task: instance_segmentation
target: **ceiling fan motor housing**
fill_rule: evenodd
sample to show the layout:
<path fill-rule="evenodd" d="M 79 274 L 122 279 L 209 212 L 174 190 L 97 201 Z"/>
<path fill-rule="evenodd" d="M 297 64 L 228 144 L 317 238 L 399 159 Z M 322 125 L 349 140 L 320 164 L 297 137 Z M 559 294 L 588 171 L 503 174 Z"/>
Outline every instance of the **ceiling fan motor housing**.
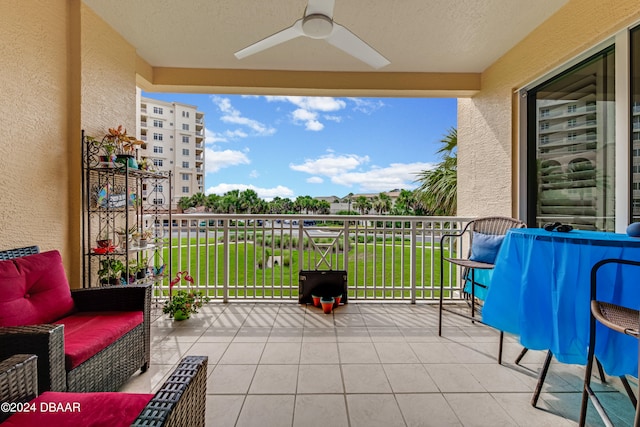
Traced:
<path fill-rule="evenodd" d="M 303 20 L 302 25 L 302 29 L 305 36 L 316 39 L 323 39 L 328 37 L 331 33 L 333 29 L 333 24 L 332 19 L 322 14 L 312 14 L 307 16 Z"/>

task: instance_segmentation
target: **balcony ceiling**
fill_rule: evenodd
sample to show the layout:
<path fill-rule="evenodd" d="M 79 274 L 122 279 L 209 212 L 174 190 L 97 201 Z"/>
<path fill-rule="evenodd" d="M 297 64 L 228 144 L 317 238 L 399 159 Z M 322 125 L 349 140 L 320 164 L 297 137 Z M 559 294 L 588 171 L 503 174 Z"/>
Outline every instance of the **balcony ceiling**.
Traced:
<path fill-rule="evenodd" d="M 389 59 L 391 64 L 379 70 L 375 70 L 324 41 L 300 37 L 241 60 L 235 59 L 234 52 L 291 25 L 304 14 L 307 0 L 270 0 L 266 1 L 244 0 L 83 0 L 86 4 L 136 48 L 139 56 L 152 66 L 203 69 L 228 69 L 306 71 L 453 73 L 480 73 L 504 54 L 565 4 L 566 0 L 335 0 L 334 21 L 349 29 Z"/>

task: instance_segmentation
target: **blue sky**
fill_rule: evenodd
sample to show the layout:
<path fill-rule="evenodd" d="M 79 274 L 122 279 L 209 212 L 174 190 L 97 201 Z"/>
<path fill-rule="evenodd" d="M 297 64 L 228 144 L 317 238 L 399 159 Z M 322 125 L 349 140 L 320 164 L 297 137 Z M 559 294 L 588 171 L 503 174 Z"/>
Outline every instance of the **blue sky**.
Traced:
<path fill-rule="evenodd" d="M 294 199 L 298 196 L 334 196 L 343 197 L 349 193 L 377 193 L 398 188 L 415 189 L 416 173 L 431 167 L 440 160 L 434 153 L 440 148 L 440 141 L 451 127 L 456 127 L 456 100 L 423 98 L 349 98 L 325 97 L 216 95 L 202 94 L 150 93 L 143 92 L 143 96 L 171 102 L 179 102 L 196 106 L 205 113 L 206 153 L 205 194 L 221 194 L 234 189 L 254 189 L 260 197 L 269 200 L 276 196 Z"/>

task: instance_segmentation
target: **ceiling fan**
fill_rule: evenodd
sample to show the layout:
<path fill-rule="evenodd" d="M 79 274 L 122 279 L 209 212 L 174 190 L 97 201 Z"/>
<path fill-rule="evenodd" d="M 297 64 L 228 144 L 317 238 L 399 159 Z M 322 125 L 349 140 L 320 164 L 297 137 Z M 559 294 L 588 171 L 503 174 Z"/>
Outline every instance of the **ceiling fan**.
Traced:
<path fill-rule="evenodd" d="M 335 0 L 309 0 L 303 18 L 295 21 L 293 25 L 251 45 L 235 53 L 236 58 L 241 59 L 293 39 L 302 36 L 317 39 L 322 39 L 376 69 L 382 68 L 390 63 L 387 59 L 345 27 L 333 21 L 333 12 Z"/>

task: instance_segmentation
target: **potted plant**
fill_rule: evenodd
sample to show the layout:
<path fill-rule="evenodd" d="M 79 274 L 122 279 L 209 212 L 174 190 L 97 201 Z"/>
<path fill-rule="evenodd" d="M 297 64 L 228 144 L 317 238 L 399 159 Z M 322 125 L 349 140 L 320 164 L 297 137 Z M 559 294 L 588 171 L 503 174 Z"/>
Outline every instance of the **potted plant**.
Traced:
<path fill-rule="evenodd" d="M 199 308 L 201 308 L 203 304 L 209 301 L 209 297 L 205 296 L 204 291 L 178 290 L 165 304 L 163 307 L 163 313 L 169 314 L 169 317 L 179 321 L 188 319 L 192 313 L 197 313 Z"/>
<path fill-rule="evenodd" d="M 139 267 L 136 259 L 130 259 L 128 263 L 128 273 L 127 275 L 128 279 L 128 283 L 134 283 L 136 280 Z"/>
<path fill-rule="evenodd" d="M 197 313 L 199 308 L 205 303 L 209 302 L 210 298 L 202 291 L 195 291 L 190 288 L 178 290 L 174 295 L 172 291 L 174 285 L 184 279 L 186 281 L 192 284 L 194 283 L 193 278 L 189 275 L 187 271 L 180 271 L 177 275 L 170 283 L 169 294 L 169 300 L 165 302 L 162 313 L 169 314 L 169 317 L 179 321 L 188 319 L 192 313 Z"/>
<path fill-rule="evenodd" d="M 119 239 L 119 245 L 124 248 L 125 246 L 125 242 L 131 243 L 133 236 L 133 235 L 136 231 L 136 226 L 134 225 L 127 229 L 123 227 L 116 230 L 116 234 L 118 235 Z"/>
<path fill-rule="evenodd" d="M 151 230 L 146 229 L 139 231 L 135 231 L 132 235 L 134 240 L 135 240 L 138 247 L 146 247 L 147 245 L 147 241 L 152 237 L 152 233 Z"/>
<path fill-rule="evenodd" d="M 116 162 L 117 162 L 134 169 L 138 169 L 138 165 L 135 159 L 135 152 L 136 146 L 142 146 L 143 142 L 132 136 L 127 135 L 126 130 L 120 125 L 116 128 L 109 128 L 107 133 L 104 138 L 104 144 L 113 144 L 116 148 Z"/>
<path fill-rule="evenodd" d="M 96 240 L 96 245 L 100 248 L 108 249 L 113 247 L 113 240 L 110 232 L 108 227 L 104 228 L 106 229 L 103 229 Z"/>
<path fill-rule="evenodd" d="M 123 263 L 119 260 L 114 258 L 107 258 L 100 261 L 100 268 L 98 271 L 98 275 L 100 279 L 100 283 L 103 284 L 117 285 L 119 283 L 122 272 L 125 270 Z"/>
<path fill-rule="evenodd" d="M 139 279 L 143 279 L 146 277 L 147 273 L 148 260 L 146 256 L 142 256 L 138 262 L 137 265 L 136 279 L 141 280 Z"/>

